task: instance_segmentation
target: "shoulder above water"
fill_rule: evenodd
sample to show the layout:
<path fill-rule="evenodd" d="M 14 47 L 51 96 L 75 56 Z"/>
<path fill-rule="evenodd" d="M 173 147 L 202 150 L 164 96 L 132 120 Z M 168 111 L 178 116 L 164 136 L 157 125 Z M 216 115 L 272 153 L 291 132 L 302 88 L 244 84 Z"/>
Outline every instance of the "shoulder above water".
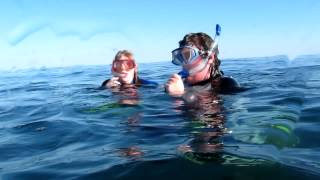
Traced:
<path fill-rule="evenodd" d="M 149 80 L 141 79 L 139 79 L 140 83 L 140 84 L 145 85 L 152 85 L 156 86 L 159 84 L 157 82 Z"/>
<path fill-rule="evenodd" d="M 231 93 L 240 92 L 245 90 L 245 88 L 241 87 L 239 83 L 238 84 L 237 80 L 232 77 L 224 76 L 222 78 L 221 76 L 220 83 L 220 90 L 219 88 L 220 93 Z"/>
<path fill-rule="evenodd" d="M 159 84 L 157 82 L 149 80 L 141 79 L 139 79 L 138 82 L 133 83 L 133 84 L 140 85 L 154 86 L 158 86 Z M 101 84 L 101 88 L 106 88 L 106 84 L 111 80 L 109 79 L 106 80 L 102 82 L 104 83 Z"/>

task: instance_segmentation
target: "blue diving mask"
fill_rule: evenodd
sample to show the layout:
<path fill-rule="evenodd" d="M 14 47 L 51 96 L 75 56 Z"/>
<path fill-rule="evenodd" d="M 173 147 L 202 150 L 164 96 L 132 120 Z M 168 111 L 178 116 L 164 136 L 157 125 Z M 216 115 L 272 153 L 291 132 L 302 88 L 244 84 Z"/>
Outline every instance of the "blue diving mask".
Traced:
<path fill-rule="evenodd" d="M 184 46 L 173 50 L 172 53 L 172 63 L 176 65 L 180 65 L 191 64 L 193 62 L 200 56 L 201 52 L 198 48 L 190 46 Z"/>
<path fill-rule="evenodd" d="M 206 68 L 208 61 L 209 57 L 211 56 L 213 52 L 216 52 L 217 48 L 216 49 L 217 45 L 215 43 L 212 48 L 208 51 L 206 53 L 206 58 L 201 55 L 205 53 L 196 48 L 190 46 L 186 46 L 178 48 L 172 51 L 172 62 L 173 64 L 182 66 L 182 70 L 178 73 L 182 78 L 186 78 L 189 76 L 202 71 Z"/>
<path fill-rule="evenodd" d="M 188 76 L 201 71 L 206 67 L 208 60 L 212 54 L 213 53 L 217 53 L 218 51 L 218 37 L 220 36 L 221 32 L 221 26 L 218 24 L 216 24 L 216 30 L 215 35 L 213 41 L 214 42 L 211 47 L 207 52 L 200 51 L 198 48 L 191 46 L 184 46 L 176 49 L 172 51 L 172 62 L 173 64 L 182 66 L 183 70 L 178 73 L 183 78 L 189 77 Z M 207 53 L 205 59 L 202 55 L 205 53 Z"/>

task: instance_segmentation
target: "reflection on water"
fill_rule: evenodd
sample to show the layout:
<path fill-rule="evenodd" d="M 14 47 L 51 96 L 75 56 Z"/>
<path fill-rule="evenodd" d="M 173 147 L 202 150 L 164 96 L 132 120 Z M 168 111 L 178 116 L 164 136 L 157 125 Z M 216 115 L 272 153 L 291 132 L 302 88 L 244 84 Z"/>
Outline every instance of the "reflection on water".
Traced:
<path fill-rule="evenodd" d="M 184 153 L 190 153 L 207 155 L 216 153 L 220 151 L 223 145 L 222 137 L 226 130 L 224 127 L 224 123 L 225 119 L 222 110 L 222 104 L 220 99 L 218 95 L 213 92 L 209 91 L 205 91 L 201 92 L 192 92 L 186 95 L 184 98 L 188 98 L 192 95 L 194 100 L 192 102 L 188 101 L 185 101 L 184 110 L 183 114 L 187 117 L 190 124 L 191 130 L 191 137 L 188 141 L 188 145 L 181 145 L 179 148 L 180 151 Z"/>
<path fill-rule="evenodd" d="M 119 99 L 118 103 L 122 105 L 135 105 L 139 104 L 139 100 L 138 87 L 134 85 L 132 85 L 128 84 L 130 85 L 125 85 L 116 87 L 109 89 L 104 89 L 107 90 L 111 90 L 111 92 L 119 98 Z"/>
<path fill-rule="evenodd" d="M 121 105 L 122 106 L 134 106 L 139 105 L 139 94 L 138 87 L 135 85 L 121 85 L 123 86 L 119 86 L 109 89 L 104 89 L 107 91 L 111 91 L 112 93 L 118 100 L 117 104 Z M 144 154 L 143 150 L 137 145 L 131 145 L 133 146 L 122 147 L 118 149 L 118 153 L 120 157 L 124 157 L 133 158 L 132 160 L 139 160 Z M 126 125 L 134 127 L 135 126 L 139 126 L 139 122 L 143 115 L 143 114 L 142 110 L 141 112 L 137 111 L 130 116 L 128 117 L 126 122 L 122 122 L 122 124 L 126 124 Z M 126 133 L 130 133 L 129 129 Z"/>

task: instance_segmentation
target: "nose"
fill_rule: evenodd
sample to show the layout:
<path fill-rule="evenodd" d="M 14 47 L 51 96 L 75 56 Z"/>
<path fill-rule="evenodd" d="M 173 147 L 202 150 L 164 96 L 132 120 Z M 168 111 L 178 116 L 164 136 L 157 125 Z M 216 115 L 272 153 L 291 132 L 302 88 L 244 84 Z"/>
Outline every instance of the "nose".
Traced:
<path fill-rule="evenodd" d="M 182 55 L 185 61 L 188 62 L 188 61 L 191 57 L 191 53 L 189 49 L 188 48 L 184 48 L 181 53 L 182 53 Z"/>
<path fill-rule="evenodd" d="M 126 67 L 124 63 L 121 63 L 120 68 L 121 71 L 126 70 Z"/>

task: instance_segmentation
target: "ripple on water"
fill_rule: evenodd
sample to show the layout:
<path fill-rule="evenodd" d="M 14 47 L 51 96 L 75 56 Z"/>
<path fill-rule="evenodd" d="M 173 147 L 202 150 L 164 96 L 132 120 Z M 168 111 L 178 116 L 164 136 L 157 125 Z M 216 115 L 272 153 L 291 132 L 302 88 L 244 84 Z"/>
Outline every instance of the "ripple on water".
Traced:
<path fill-rule="evenodd" d="M 207 179 L 211 177 L 223 179 L 244 179 L 301 178 L 319 176 L 319 117 L 319 77 L 318 67 L 309 66 L 291 67 L 281 56 L 274 59 L 256 60 L 223 61 L 223 68 L 227 74 L 235 77 L 248 89 L 239 93 L 198 97 L 195 103 L 186 102 L 181 98 L 170 97 L 163 90 L 163 86 L 156 88 L 143 87 L 123 93 L 115 91 L 99 90 L 99 86 L 106 77 L 105 67 L 75 67 L 56 69 L 47 69 L 27 71 L 0 77 L 1 82 L 0 93 L 2 97 L 0 105 L 0 170 L 3 179 L 66 179 L 73 178 L 96 179 L 138 178 L 161 179 L 167 177 L 183 179 Z M 171 69 L 168 62 L 149 65 L 139 66 L 142 77 L 147 77 L 163 84 L 168 76 L 179 69 Z"/>

